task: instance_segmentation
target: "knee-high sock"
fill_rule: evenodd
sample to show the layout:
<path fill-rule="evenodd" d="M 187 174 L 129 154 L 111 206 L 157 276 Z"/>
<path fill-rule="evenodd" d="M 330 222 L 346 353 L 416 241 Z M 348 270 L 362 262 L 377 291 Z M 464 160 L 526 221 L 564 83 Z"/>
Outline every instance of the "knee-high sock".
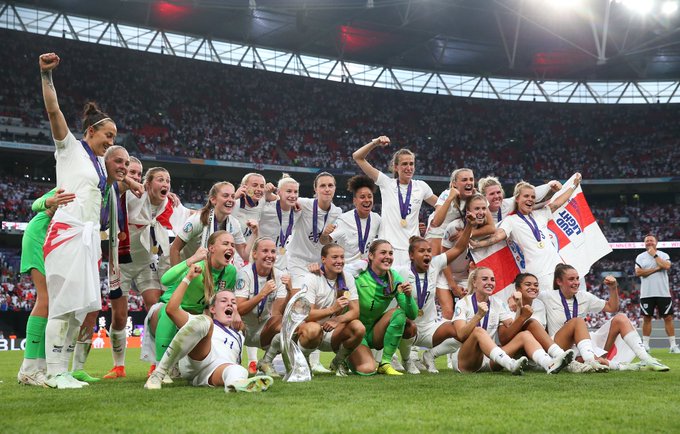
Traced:
<path fill-rule="evenodd" d="M 185 325 L 177 332 L 167 348 L 162 358 L 158 363 L 155 371 L 161 374 L 166 374 L 180 359 L 188 354 L 198 343 L 202 339 L 208 335 L 212 321 L 205 315 L 192 315 Z"/>
<path fill-rule="evenodd" d="M 643 344 L 637 331 L 633 330 L 623 337 L 624 342 L 629 346 L 640 360 L 646 361 L 652 358 L 645 350 Z"/>
<path fill-rule="evenodd" d="M 73 356 L 73 363 L 72 370 L 74 371 L 83 369 L 85 363 L 89 354 L 91 347 L 92 340 L 93 330 L 88 330 L 82 330 L 81 329 L 76 341 L 75 348 Z"/>
<path fill-rule="evenodd" d="M 318 350 L 314 350 L 309 356 L 310 367 L 311 366 L 316 366 L 320 364 L 320 351 Z"/>
<path fill-rule="evenodd" d="M 281 341 L 281 333 L 277 333 L 273 338 L 271 343 L 264 355 L 262 361 L 266 363 L 271 363 L 276 355 L 280 353 L 282 348 Z"/>
<path fill-rule="evenodd" d="M 45 330 L 47 323 L 47 318 L 36 316 L 30 316 L 27 322 L 26 329 L 26 343 L 25 354 L 21 370 L 25 372 L 34 372 L 41 369 L 38 359 L 45 360 Z"/>
<path fill-rule="evenodd" d="M 156 361 L 159 362 L 170 344 L 170 343 L 177 332 L 177 328 L 175 325 L 165 312 L 165 306 L 163 306 L 159 312 L 157 325 L 155 334 L 156 352 Z"/>
<path fill-rule="evenodd" d="M 112 352 L 114 366 L 125 366 L 125 356 L 126 352 L 127 340 L 126 329 L 118 330 L 111 328 L 110 331 L 110 337 Z"/>
<path fill-rule="evenodd" d="M 565 352 L 557 344 L 553 343 L 548 349 L 547 352 L 550 356 L 554 358 L 563 354 Z"/>
<path fill-rule="evenodd" d="M 494 347 L 490 353 L 489 358 L 493 361 L 509 371 L 513 369 L 515 360 L 510 357 L 506 352 L 499 347 Z"/>
<path fill-rule="evenodd" d="M 349 348 L 345 347 L 343 343 L 341 343 L 335 357 L 334 356 L 334 360 L 337 364 L 342 362 L 353 352 L 354 348 Z"/>
<path fill-rule="evenodd" d="M 255 347 L 246 346 L 246 350 L 249 362 L 253 361 L 257 362 L 258 358 L 258 349 L 259 348 Z"/>
<path fill-rule="evenodd" d="M 238 381 L 244 380 L 248 378 L 248 371 L 243 367 L 239 365 L 229 365 L 223 370 L 222 375 L 223 383 L 224 381 L 225 390 L 229 391 L 230 387 L 231 386 Z"/>
<path fill-rule="evenodd" d="M 402 339 L 402 336 L 405 328 L 406 320 L 405 314 L 401 309 L 397 309 L 393 313 L 385 332 L 383 343 L 383 354 L 381 359 L 381 363 L 391 363 L 392 357 L 396 351 Z"/>
<path fill-rule="evenodd" d="M 68 324 L 68 328 L 65 340 L 64 350 L 61 354 L 62 372 L 68 372 L 68 368 L 74 353 L 76 345 L 76 341 L 80 331 L 81 322 L 76 318 L 75 314 L 72 314 L 69 318 Z"/>
<path fill-rule="evenodd" d="M 541 348 L 540 348 L 531 355 L 531 359 L 547 371 L 549 369 L 552 362 L 552 358 Z"/>
<path fill-rule="evenodd" d="M 415 336 L 408 339 L 402 338 L 399 347 L 399 351 L 403 362 L 405 363 L 409 361 L 412 349 L 413 344 L 415 340 Z"/>
<path fill-rule="evenodd" d="M 587 362 L 595 359 L 595 354 L 592 347 L 592 343 L 590 339 L 584 339 L 577 343 L 577 347 L 579 351 L 582 358 Z"/>
<path fill-rule="evenodd" d="M 69 320 L 73 313 L 58 316 L 53 318 L 49 318 L 46 325 L 45 334 L 45 349 L 47 373 L 51 377 L 68 371 L 63 367 L 62 358 L 62 353 L 65 353 L 65 344 L 69 327 Z"/>
<path fill-rule="evenodd" d="M 453 338 L 448 338 L 438 345 L 434 347 L 431 351 L 435 358 L 445 354 L 450 354 L 456 351 L 460 348 L 461 344 L 460 342 Z"/>

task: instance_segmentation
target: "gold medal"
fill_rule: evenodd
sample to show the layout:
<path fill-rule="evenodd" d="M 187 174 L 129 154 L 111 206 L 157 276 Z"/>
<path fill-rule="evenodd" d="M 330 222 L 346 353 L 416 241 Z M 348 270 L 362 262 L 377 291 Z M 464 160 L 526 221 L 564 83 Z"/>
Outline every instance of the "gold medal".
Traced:
<path fill-rule="evenodd" d="M 120 232 L 118 235 L 118 239 L 121 241 L 125 241 L 127 238 L 127 236 L 125 232 Z"/>
<path fill-rule="evenodd" d="M 344 291 L 343 294 L 344 297 L 348 299 L 349 299 L 350 295 L 350 292 L 348 291 Z"/>
<path fill-rule="evenodd" d="M 422 317 L 424 313 L 423 310 L 424 309 L 419 309 L 418 312 L 418 316 L 421 317 Z"/>
<path fill-rule="evenodd" d="M 407 226 L 407 220 L 405 219 L 401 219 L 401 223 L 400 221 L 402 227 L 406 228 Z"/>
<path fill-rule="evenodd" d="M 254 195 L 254 193 L 255 193 L 253 188 L 248 188 L 246 192 L 247 196 L 251 197 L 251 199 Z"/>
<path fill-rule="evenodd" d="M 544 247 L 545 246 L 543 241 L 539 241 L 537 245 L 539 249 L 543 249 Z"/>
<path fill-rule="evenodd" d="M 284 247 L 279 247 L 279 255 L 280 253 L 282 255 L 286 253 L 286 248 Z"/>
<path fill-rule="evenodd" d="M 151 252 L 153 254 L 157 254 L 159 253 L 159 249 L 158 245 L 154 245 L 153 247 L 152 245 Z"/>
<path fill-rule="evenodd" d="M 102 240 L 106 240 L 108 239 L 108 235 L 107 231 L 100 231 L 100 239 Z"/>

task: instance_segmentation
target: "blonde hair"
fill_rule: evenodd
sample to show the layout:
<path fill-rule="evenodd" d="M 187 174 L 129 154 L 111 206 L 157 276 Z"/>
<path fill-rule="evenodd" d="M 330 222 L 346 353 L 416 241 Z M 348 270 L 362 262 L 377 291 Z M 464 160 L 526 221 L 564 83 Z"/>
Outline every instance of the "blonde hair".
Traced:
<path fill-rule="evenodd" d="M 248 181 L 251 177 L 256 176 L 261 177 L 266 181 L 263 175 L 260 174 L 255 172 L 250 172 L 252 173 L 248 173 L 242 178 L 241 182 L 241 185 L 246 185 Z"/>
<path fill-rule="evenodd" d="M 165 168 L 159 167 L 153 167 L 148 169 L 144 176 L 143 184 L 149 184 L 153 179 L 154 175 L 161 172 L 165 172 L 169 174 L 169 173 Z"/>
<path fill-rule="evenodd" d="M 250 256 L 250 262 L 254 263 L 255 259 L 254 258 L 254 254 L 257 250 L 261 242 L 266 241 L 270 241 L 274 243 L 276 248 L 276 246 L 275 242 L 272 238 L 268 237 L 258 237 L 254 242 L 251 249 Z M 273 280 L 275 277 L 275 267 L 272 267 L 271 274 Z M 258 278 L 254 275 L 254 279 Z"/>
<path fill-rule="evenodd" d="M 206 203 L 200 210 L 200 220 L 203 225 L 208 225 L 209 221 L 208 222 L 210 212 L 213 206 L 210 199 L 216 197 L 218 192 L 221 187 L 229 186 L 235 189 L 234 185 L 231 182 L 225 181 L 214 183 L 209 191 L 208 196 Z"/>
<path fill-rule="evenodd" d="M 490 176 L 490 177 L 481 178 L 478 183 L 478 189 L 481 194 L 486 195 L 486 188 L 493 186 L 499 186 L 504 197 L 504 192 L 501 184 L 498 178 Z"/>
<path fill-rule="evenodd" d="M 399 164 L 399 160 L 402 155 L 408 155 L 412 156 L 415 161 L 415 154 L 411 151 L 409 149 L 403 148 L 398 150 L 394 153 L 390 162 L 390 170 L 392 173 L 394 178 L 398 177 L 395 167 Z"/>
<path fill-rule="evenodd" d="M 493 270 L 490 268 L 482 266 L 483 267 L 478 267 L 473 270 L 469 273 L 468 280 L 468 285 L 467 287 L 470 292 L 470 293 L 474 292 L 474 283 L 480 270 L 490 270 L 493 274 Z"/>
<path fill-rule="evenodd" d="M 460 168 L 455 170 L 451 173 L 450 180 L 450 186 L 453 186 L 454 183 L 461 172 L 468 171 L 472 173 L 474 179 L 474 173 L 472 169 L 466 168 Z"/>
<path fill-rule="evenodd" d="M 513 195 L 515 201 L 519 198 L 519 194 L 520 196 L 522 190 L 527 189 L 534 189 L 535 191 L 535 187 L 531 184 L 527 182 L 522 180 L 515 185 Z"/>
<path fill-rule="evenodd" d="M 278 182 L 277 187 L 279 190 L 283 188 L 283 185 L 290 183 L 293 183 L 299 186 L 299 182 L 294 179 L 287 173 L 283 173 L 282 176 Z"/>

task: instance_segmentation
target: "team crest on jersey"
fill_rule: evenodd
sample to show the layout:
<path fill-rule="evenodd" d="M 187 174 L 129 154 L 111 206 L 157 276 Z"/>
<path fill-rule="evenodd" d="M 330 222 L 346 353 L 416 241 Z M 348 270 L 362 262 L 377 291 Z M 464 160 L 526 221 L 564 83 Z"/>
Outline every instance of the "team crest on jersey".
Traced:
<path fill-rule="evenodd" d="M 193 227 L 192 223 L 191 222 L 187 222 L 183 228 L 183 231 L 186 233 L 190 233 L 192 231 Z"/>
<path fill-rule="evenodd" d="M 245 280 L 241 278 L 237 280 L 236 285 L 236 289 L 239 290 L 243 289 L 245 286 Z"/>
<path fill-rule="evenodd" d="M 224 280 L 220 280 L 218 287 L 219 291 L 224 291 L 226 288 L 226 281 Z"/>
<path fill-rule="evenodd" d="M 455 308 L 455 311 L 454 316 L 458 316 L 460 314 L 461 310 L 460 306 L 459 306 Z"/>

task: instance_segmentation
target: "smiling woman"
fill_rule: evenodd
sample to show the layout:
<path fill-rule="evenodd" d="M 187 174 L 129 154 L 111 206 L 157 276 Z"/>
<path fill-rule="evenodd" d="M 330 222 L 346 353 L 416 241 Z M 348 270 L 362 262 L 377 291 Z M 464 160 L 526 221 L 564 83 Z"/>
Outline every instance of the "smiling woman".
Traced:
<path fill-rule="evenodd" d="M 101 308 L 98 262 L 101 256 L 101 248 L 98 236 L 103 199 L 108 193 L 106 172 L 102 158 L 107 149 L 113 145 L 117 132 L 115 123 L 92 102 L 85 106 L 83 120 L 84 138 L 80 141 L 70 132 L 59 106 L 51 72 L 60 64 L 60 58 L 54 53 L 46 53 L 39 57 L 43 96 L 56 148 L 57 185 L 75 194 L 75 201 L 57 209 L 48 230 L 44 246 L 46 280 L 49 299 L 49 315 L 45 335 L 47 371 L 48 377 L 46 384 L 54 388 L 81 388 L 82 384 L 68 374 L 69 348 L 73 348 L 77 332 L 86 315 Z"/>

